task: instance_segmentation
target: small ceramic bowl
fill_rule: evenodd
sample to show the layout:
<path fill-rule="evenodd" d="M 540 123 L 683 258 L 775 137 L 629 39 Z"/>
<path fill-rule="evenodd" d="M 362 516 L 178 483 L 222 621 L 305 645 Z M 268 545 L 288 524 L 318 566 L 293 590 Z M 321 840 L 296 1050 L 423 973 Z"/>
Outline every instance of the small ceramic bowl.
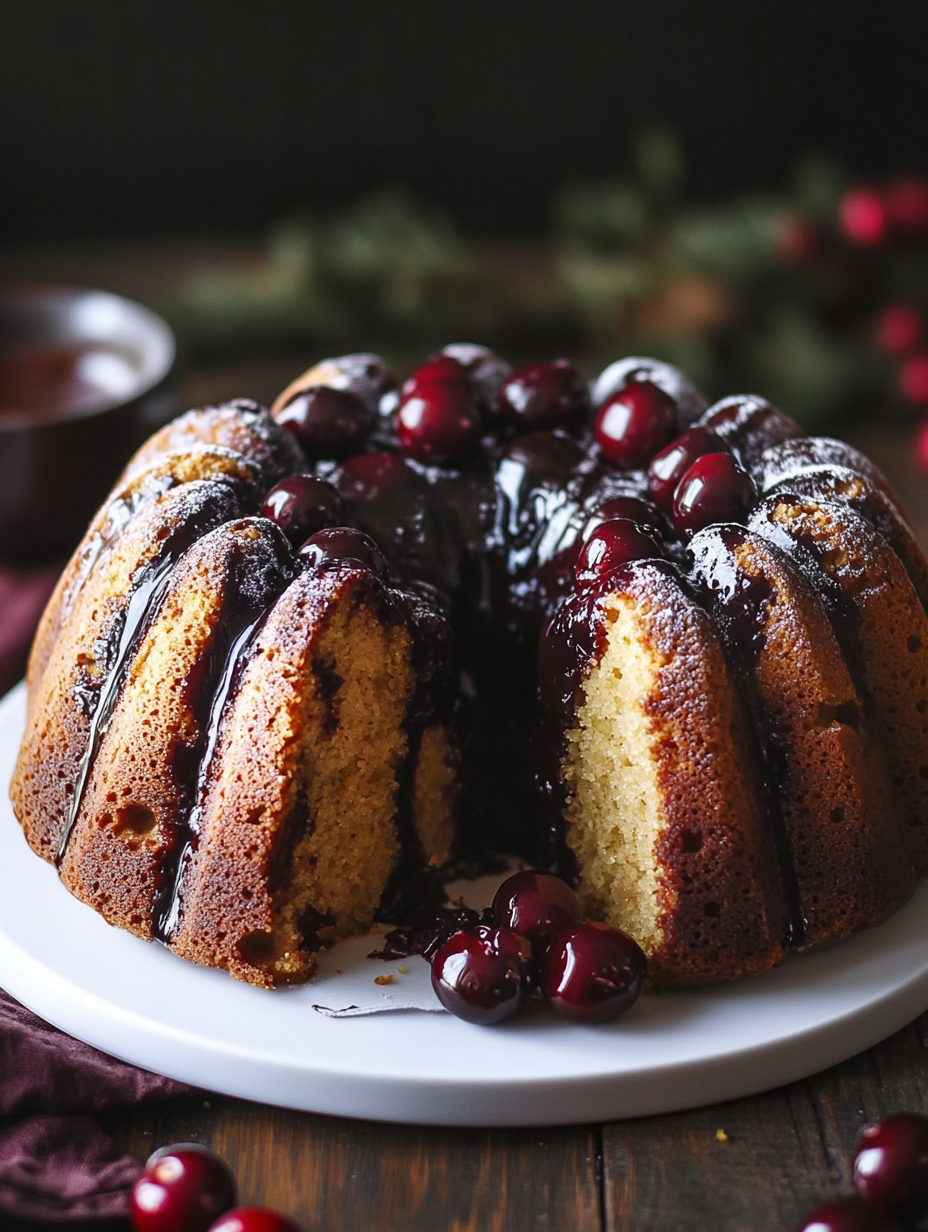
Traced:
<path fill-rule="evenodd" d="M 175 339 L 166 323 L 149 310 L 125 298 L 95 290 L 57 286 L 22 286 L 0 291 L 0 560 L 34 562 L 64 555 L 72 548 L 133 450 L 176 409 L 172 380 L 176 358 Z"/>

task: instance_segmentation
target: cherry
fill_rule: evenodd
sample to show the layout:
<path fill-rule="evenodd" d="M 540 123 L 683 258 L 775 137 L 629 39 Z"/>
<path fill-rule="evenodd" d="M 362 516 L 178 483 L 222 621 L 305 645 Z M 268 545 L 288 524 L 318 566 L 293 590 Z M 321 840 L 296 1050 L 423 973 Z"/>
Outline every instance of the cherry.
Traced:
<path fill-rule="evenodd" d="M 673 399 L 649 381 L 633 381 L 608 401 L 598 412 L 595 422 L 596 439 L 601 453 L 610 465 L 627 469 L 643 466 L 673 436 L 676 429 L 676 413 Z"/>
<path fill-rule="evenodd" d="M 389 574 L 389 568 L 383 555 L 372 538 L 359 530 L 343 526 L 320 530 L 308 538 L 298 551 L 298 558 L 307 569 L 324 567 L 345 560 L 355 562 L 369 569 L 377 576 L 385 580 Z"/>
<path fill-rule="evenodd" d="M 839 204 L 839 222 L 844 235 L 854 243 L 863 246 L 877 246 L 885 239 L 888 228 L 888 217 L 886 204 L 882 196 L 876 190 L 865 187 L 849 189 Z"/>
<path fill-rule="evenodd" d="M 468 343 L 447 344 L 435 358 L 446 357 L 453 359 L 463 367 L 472 385 L 480 400 L 487 409 L 494 407 L 501 387 L 511 371 L 508 364 L 487 347 L 481 345 Z"/>
<path fill-rule="evenodd" d="M 655 536 L 629 519 L 617 518 L 602 523 L 584 544 L 576 563 L 575 574 L 576 587 L 580 591 L 584 591 L 596 585 L 623 564 L 636 560 L 662 558 L 664 554 L 662 546 Z"/>
<path fill-rule="evenodd" d="M 316 386 L 296 393 L 276 415 L 277 422 L 292 432 L 310 459 L 342 459 L 361 450 L 376 421 L 376 412 L 358 394 L 346 389 L 338 389 L 327 386 Z"/>
<path fill-rule="evenodd" d="M 261 514 L 277 524 L 284 532 L 295 547 L 300 544 L 310 535 L 323 528 L 338 525 L 344 518 L 343 503 L 338 491 L 328 482 L 306 474 L 299 474 L 284 479 L 269 491 L 261 507 Z"/>
<path fill-rule="evenodd" d="M 859 1195 L 868 1202 L 905 1219 L 916 1219 L 928 1211 L 928 1120 L 918 1115 L 904 1114 L 887 1118 L 862 1130 L 853 1162 L 853 1181 Z"/>
<path fill-rule="evenodd" d="M 857 1197 L 850 1197 L 833 1200 L 820 1205 L 807 1215 L 797 1228 L 795 1232 L 901 1232 L 899 1225 L 885 1214 Z"/>
<path fill-rule="evenodd" d="M 236 1196 L 234 1179 L 227 1165 L 211 1151 L 197 1144 L 183 1143 L 162 1148 L 151 1155 L 132 1189 L 130 1200 L 130 1212 L 136 1232 L 205 1232 L 217 1217 L 234 1205 Z"/>
<path fill-rule="evenodd" d="M 514 372 L 502 386 L 497 403 L 501 417 L 521 431 L 558 427 L 571 428 L 582 423 L 590 407 L 589 396 L 585 381 L 575 367 L 567 359 L 559 359 L 552 362 L 529 365 Z"/>
<path fill-rule="evenodd" d="M 928 183 L 924 180 L 916 178 L 907 178 L 896 181 L 889 186 L 885 194 L 886 208 L 891 224 L 901 232 L 911 235 L 924 235 L 928 230 Z"/>
<path fill-rule="evenodd" d="M 647 965 L 645 955 L 635 941 L 621 930 L 599 923 L 585 922 L 556 936 L 551 943 L 546 966 L 543 986 L 546 997 L 554 1009 L 564 1017 L 580 1023 L 601 1023 L 617 1017 L 632 1006 L 643 989 Z"/>
<path fill-rule="evenodd" d="M 479 440 L 481 431 L 481 420 L 464 367 L 450 356 L 439 356 L 416 371 L 405 384 L 396 414 L 397 433 L 404 451 L 419 462 L 445 464 L 459 460 L 471 452 Z"/>
<path fill-rule="evenodd" d="M 551 874 L 526 870 L 510 876 L 497 890 L 492 905 L 493 916 L 499 925 L 512 930 L 524 937 L 530 942 L 536 961 L 540 962 L 545 958 L 553 935 L 582 921 L 582 910 L 578 899 L 572 888 L 563 880 Z"/>
<path fill-rule="evenodd" d="M 928 403 L 928 354 L 920 353 L 913 356 L 904 363 L 899 374 L 899 389 L 906 401 L 919 404 Z"/>
<path fill-rule="evenodd" d="M 600 525 L 613 519 L 626 519 L 631 520 L 651 534 L 660 539 L 666 535 L 668 528 L 665 520 L 655 505 L 639 497 L 619 495 L 608 499 L 594 509 L 583 529 L 583 541 L 588 540 Z"/>
<path fill-rule="evenodd" d="M 509 928 L 481 925 L 472 929 L 456 932 L 437 950 L 431 961 L 431 983 L 440 1001 L 451 1013 L 470 1022 L 487 1025 L 499 1022 L 515 1014 L 525 994 L 532 987 L 532 949 L 529 941 Z"/>
<path fill-rule="evenodd" d="M 706 454 L 696 460 L 685 472 L 679 483 L 674 497 L 673 512 L 674 523 L 681 536 L 688 536 L 713 523 L 743 520 L 756 498 L 756 488 L 750 477 L 731 454 L 719 452 Z"/>
<path fill-rule="evenodd" d="M 698 457 L 715 452 L 729 452 L 728 447 L 718 435 L 709 429 L 696 426 L 684 432 L 653 457 L 648 468 L 648 484 L 656 504 L 666 513 L 672 513 L 674 493 L 682 475 Z"/>
<path fill-rule="evenodd" d="M 266 1208 L 250 1207 L 238 1207 L 225 1213 L 209 1228 L 208 1232 L 301 1232 L 294 1222 L 277 1212 Z"/>
<path fill-rule="evenodd" d="M 406 465 L 401 455 L 387 452 L 377 452 L 368 454 L 360 454 L 348 459 L 340 469 L 338 479 L 340 491 L 350 498 L 360 500 L 374 500 L 405 477 Z"/>
<path fill-rule="evenodd" d="M 883 309 L 877 321 L 875 332 L 875 340 L 878 347 L 885 352 L 892 355 L 902 355 L 913 349 L 921 339 L 923 326 L 921 315 L 915 308 L 903 303 L 889 305 Z"/>

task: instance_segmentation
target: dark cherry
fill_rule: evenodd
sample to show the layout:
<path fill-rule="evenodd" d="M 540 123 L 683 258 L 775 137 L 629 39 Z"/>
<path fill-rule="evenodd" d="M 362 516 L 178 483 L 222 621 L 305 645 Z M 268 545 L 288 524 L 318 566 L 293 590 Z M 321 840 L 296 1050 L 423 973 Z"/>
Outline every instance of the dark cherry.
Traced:
<path fill-rule="evenodd" d="M 673 516 L 675 527 L 682 537 L 688 537 L 697 531 L 713 523 L 743 520 L 757 496 L 755 484 L 731 453 L 707 453 L 696 460 L 685 472 L 679 483 L 674 497 Z"/>
<path fill-rule="evenodd" d="M 558 427 L 569 428 L 582 425 L 591 406 L 586 383 L 575 367 L 567 359 L 559 359 L 552 362 L 529 365 L 514 372 L 503 385 L 499 393 L 497 405 L 500 416 L 521 431 Z"/>
<path fill-rule="evenodd" d="M 677 430 L 675 403 L 669 396 L 649 381 L 634 381 L 603 405 L 597 414 L 595 422 L 596 440 L 603 458 L 611 465 L 623 469 L 629 469 L 646 465 L 657 451 L 667 443 Z"/>
<path fill-rule="evenodd" d="M 454 359 L 464 368 L 473 387 L 483 405 L 489 410 L 495 406 L 500 388 L 509 375 L 511 370 L 508 364 L 487 347 L 481 345 L 468 343 L 456 343 L 443 346 L 440 356 Z"/>
<path fill-rule="evenodd" d="M 634 522 L 658 538 L 662 538 L 668 533 L 668 525 L 664 517 L 655 505 L 639 497 L 619 495 L 608 499 L 598 506 L 587 520 L 583 530 L 583 541 L 588 540 L 600 525 L 613 519 L 627 519 Z"/>
<path fill-rule="evenodd" d="M 388 578 L 389 568 L 383 555 L 372 538 L 359 530 L 348 527 L 335 527 L 318 531 L 307 539 L 299 549 L 298 557 L 305 568 L 320 568 L 345 560 L 357 562 L 371 570 L 374 574 L 383 579 Z"/>
<path fill-rule="evenodd" d="M 648 485 L 656 504 L 666 513 L 671 514 L 675 490 L 684 473 L 696 459 L 708 453 L 729 452 L 728 447 L 718 435 L 709 429 L 701 427 L 692 427 L 684 432 L 653 457 L 648 468 Z"/>
<path fill-rule="evenodd" d="M 581 922 L 582 910 L 574 890 L 563 879 L 547 873 L 524 870 L 509 877 L 497 890 L 492 906 L 493 917 L 500 926 L 511 929 L 530 941 L 536 962 L 544 960 L 554 935 Z"/>
<path fill-rule="evenodd" d="M 344 520 L 343 502 L 337 490 L 329 483 L 311 475 L 299 474 L 284 479 L 269 491 L 261 507 L 261 514 L 277 524 L 296 547 L 317 531 L 327 527 L 336 526 Z"/>
<path fill-rule="evenodd" d="M 797 1227 L 796 1232 L 901 1232 L 900 1225 L 883 1212 L 857 1197 L 849 1197 L 826 1202 L 817 1207 L 805 1217 Z"/>
<path fill-rule="evenodd" d="M 596 585 L 619 567 L 635 560 L 662 558 L 664 554 L 661 543 L 653 534 L 629 519 L 617 518 L 601 524 L 587 540 L 580 553 L 575 566 L 575 581 L 577 589 L 581 591 L 587 590 Z"/>
<path fill-rule="evenodd" d="M 431 983 L 440 1001 L 451 1013 L 470 1022 L 487 1025 L 499 1022 L 515 1014 L 533 983 L 533 956 L 530 942 L 511 929 L 482 925 L 453 934 L 434 954 L 431 965 Z"/>
<path fill-rule="evenodd" d="M 559 1014 L 576 1022 L 594 1024 L 611 1020 L 630 1008 L 641 993 L 645 981 L 647 965 L 645 955 L 635 941 L 621 930 L 602 924 L 586 922 L 556 936 L 551 943 L 545 970 L 543 988 L 548 1001 Z"/>
<path fill-rule="evenodd" d="M 928 1211 L 928 1119 L 914 1114 L 901 1114 L 867 1127 L 861 1133 L 853 1163 L 853 1180 L 858 1193 L 870 1203 L 905 1219 L 916 1219 Z"/>
<path fill-rule="evenodd" d="M 387 452 L 377 452 L 357 455 L 345 461 L 339 472 L 339 489 L 352 500 L 373 500 L 404 479 L 406 474 L 406 465 L 401 455 Z"/>
<path fill-rule="evenodd" d="M 183 1143 L 162 1148 L 151 1155 L 132 1189 L 130 1200 L 130 1213 L 136 1232 L 206 1232 L 216 1218 L 233 1206 L 236 1198 L 235 1183 L 229 1167 L 212 1152 L 197 1144 Z"/>
<path fill-rule="evenodd" d="M 300 1232 L 298 1225 L 280 1213 L 267 1208 L 249 1207 L 239 1207 L 225 1213 L 210 1228 L 207 1232 Z"/>
<path fill-rule="evenodd" d="M 324 459 L 340 460 L 361 450 L 374 426 L 378 414 L 357 394 L 345 389 L 337 389 L 326 386 L 317 386 L 295 394 L 276 415 L 277 422 L 294 434 L 307 456 L 313 460 Z"/>
<path fill-rule="evenodd" d="M 423 463 L 446 464 L 460 460 L 473 450 L 480 438 L 482 424 L 480 415 L 466 371 L 460 363 L 448 356 L 440 356 L 415 371 L 404 386 L 396 415 L 397 432 L 401 446 L 408 455 Z"/>

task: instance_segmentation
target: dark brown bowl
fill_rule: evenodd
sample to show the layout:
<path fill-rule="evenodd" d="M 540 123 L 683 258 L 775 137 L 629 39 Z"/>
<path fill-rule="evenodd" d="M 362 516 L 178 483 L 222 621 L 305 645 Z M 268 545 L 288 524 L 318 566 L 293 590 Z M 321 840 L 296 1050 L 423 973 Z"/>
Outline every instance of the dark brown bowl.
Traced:
<path fill-rule="evenodd" d="M 169 327 L 155 313 L 127 299 L 101 291 L 59 286 L 21 286 L 0 291 L 0 560 L 30 562 L 63 556 L 72 549 L 133 450 L 176 410 L 172 381 L 177 347 Z"/>

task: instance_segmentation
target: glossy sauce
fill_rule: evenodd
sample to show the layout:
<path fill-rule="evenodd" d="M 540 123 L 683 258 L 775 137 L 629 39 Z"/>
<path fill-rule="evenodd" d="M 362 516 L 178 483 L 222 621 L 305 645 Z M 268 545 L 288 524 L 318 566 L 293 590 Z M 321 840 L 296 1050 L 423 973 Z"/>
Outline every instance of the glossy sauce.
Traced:
<path fill-rule="evenodd" d="M 139 375 L 130 355 L 120 350 L 89 343 L 82 346 L 40 347 L 0 350 L 0 422 L 7 420 L 56 418 L 70 414 L 79 414 L 115 403 L 129 397 L 138 386 Z"/>

